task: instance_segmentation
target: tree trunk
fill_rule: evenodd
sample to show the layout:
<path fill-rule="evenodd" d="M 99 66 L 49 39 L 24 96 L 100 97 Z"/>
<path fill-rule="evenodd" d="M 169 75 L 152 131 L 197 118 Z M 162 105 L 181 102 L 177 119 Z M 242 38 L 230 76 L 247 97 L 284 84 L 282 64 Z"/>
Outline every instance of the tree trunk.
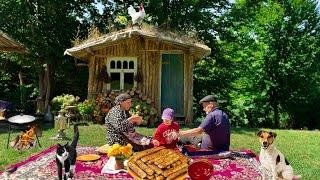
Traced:
<path fill-rule="evenodd" d="M 279 115 L 279 111 L 277 102 L 276 104 L 275 102 L 274 109 L 274 124 L 276 128 L 279 128 L 280 126 L 280 122 L 279 117 L 280 119 Z"/>
<path fill-rule="evenodd" d="M 20 96 L 20 101 L 21 107 L 24 111 L 25 109 L 26 97 L 24 84 L 23 75 L 21 71 L 21 69 L 18 74 L 19 80 Z"/>
<path fill-rule="evenodd" d="M 43 70 L 42 69 L 39 73 L 39 97 L 37 99 L 37 113 L 42 114 L 45 112 L 45 100 L 44 102 L 45 94 L 44 96 L 45 92 L 44 77 L 45 71 Z"/>
<path fill-rule="evenodd" d="M 275 89 L 270 91 L 269 94 L 269 101 L 274 113 L 273 121 L 273 123 L 271 119 L 271 122 L 273 127 L 278 128 L 279 128 L 280 124 L 279 107 L 279 103 L 278 96 L 279 98 L 278 92 L 275 87 Z"/>
<path fill-rule="evenodd" d="M 51 73 L 52 71 L 52 65 L 48 64 L 46 64 L 46 67 L 42 70 L 40 71 L 39 76 L 39 96 L 37 99 L 37 113 L 43 114 L 48 107 L 49 103 L 50 103 L 52 83 Z"/>
<path fill-rule="evenodd" d="M 47 68 L 45 72 L 45 76 L 46 88 L 45 103 L 45 109 L 48 109 L 48 105 L 49 105 L 52 93 L 52 75 L 51 77 L 52 71 L 52 65 L 48 64 L 47 63 Z"/>
<path fill-rule="evenodd" d="M 22 72 L 20 70 L 18 74 L 19 79 L 19 83 L 20 85 L 24 85 L 23 76 Z"/>

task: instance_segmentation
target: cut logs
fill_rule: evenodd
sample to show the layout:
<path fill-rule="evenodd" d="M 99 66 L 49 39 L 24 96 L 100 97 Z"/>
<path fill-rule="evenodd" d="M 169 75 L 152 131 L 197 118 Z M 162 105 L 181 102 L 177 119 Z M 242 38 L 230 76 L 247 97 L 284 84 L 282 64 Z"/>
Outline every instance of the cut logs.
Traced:
<path fill-rule="evenodd" d="M 129 112 L 131 114 L 137 114 L 143 117 L 144 121 L 143 125 L 147 125 L 152 126 L 157 120 L 157 111 L 153 105 L 151 98 L 149 98 L 143 94 L 142 94 L 141 90 L 140 90 L 136 88 L 133 88 L 124 92 L 128 93 L 132 98 L 132 106 Z M 96 106 L 94 111 L 94 115 L 97 119 L 105 116 L 109 111 L 115 104 L 114 102 L 116 97 L 122 92 L 118 92 L 112 91 L 111 92 L 103 93 L 97 95 L 96 98 Z"/>

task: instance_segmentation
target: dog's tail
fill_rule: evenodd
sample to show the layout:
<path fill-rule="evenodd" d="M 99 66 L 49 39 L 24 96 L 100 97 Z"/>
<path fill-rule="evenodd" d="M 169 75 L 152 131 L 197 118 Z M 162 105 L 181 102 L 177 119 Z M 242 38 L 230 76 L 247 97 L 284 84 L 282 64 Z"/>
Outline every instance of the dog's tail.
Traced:
<path fill-rule="evenodd" d="M 293 180 L 298 180 L 302 178 L 302 176 L 300 175 L 294 175 L 292 179 Z"/>

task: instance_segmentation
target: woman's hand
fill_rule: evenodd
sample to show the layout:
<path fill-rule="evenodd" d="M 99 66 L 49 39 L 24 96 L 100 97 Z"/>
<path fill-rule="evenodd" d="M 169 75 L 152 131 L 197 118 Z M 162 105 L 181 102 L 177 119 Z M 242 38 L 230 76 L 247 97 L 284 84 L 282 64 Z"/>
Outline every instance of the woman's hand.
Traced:
<path fill-rule="evenodd" d="M 139 125 L 143 122 L 143 120 L 141 116 L 134 114 L 136 115 L 133 115 L 127 119 L 131 122 L 131 123 Z"/>

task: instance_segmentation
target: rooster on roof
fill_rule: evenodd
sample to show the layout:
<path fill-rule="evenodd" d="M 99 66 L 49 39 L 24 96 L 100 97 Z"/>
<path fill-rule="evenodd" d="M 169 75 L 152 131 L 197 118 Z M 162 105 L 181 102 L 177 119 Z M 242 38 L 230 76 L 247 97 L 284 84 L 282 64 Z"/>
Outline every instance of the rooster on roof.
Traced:
<path fill-rule="evenodd" d="M 132 6 L 131 4 L 128 8 L 128 14 L 131 16 L 132 20 L 132 25 L 140 25 L 146 14 L 145 13 L 144 7 L 142 3 L 141 3 L 139 7 L 138 6 L 139 10 L 137 13 L 136 11 Z"/>

